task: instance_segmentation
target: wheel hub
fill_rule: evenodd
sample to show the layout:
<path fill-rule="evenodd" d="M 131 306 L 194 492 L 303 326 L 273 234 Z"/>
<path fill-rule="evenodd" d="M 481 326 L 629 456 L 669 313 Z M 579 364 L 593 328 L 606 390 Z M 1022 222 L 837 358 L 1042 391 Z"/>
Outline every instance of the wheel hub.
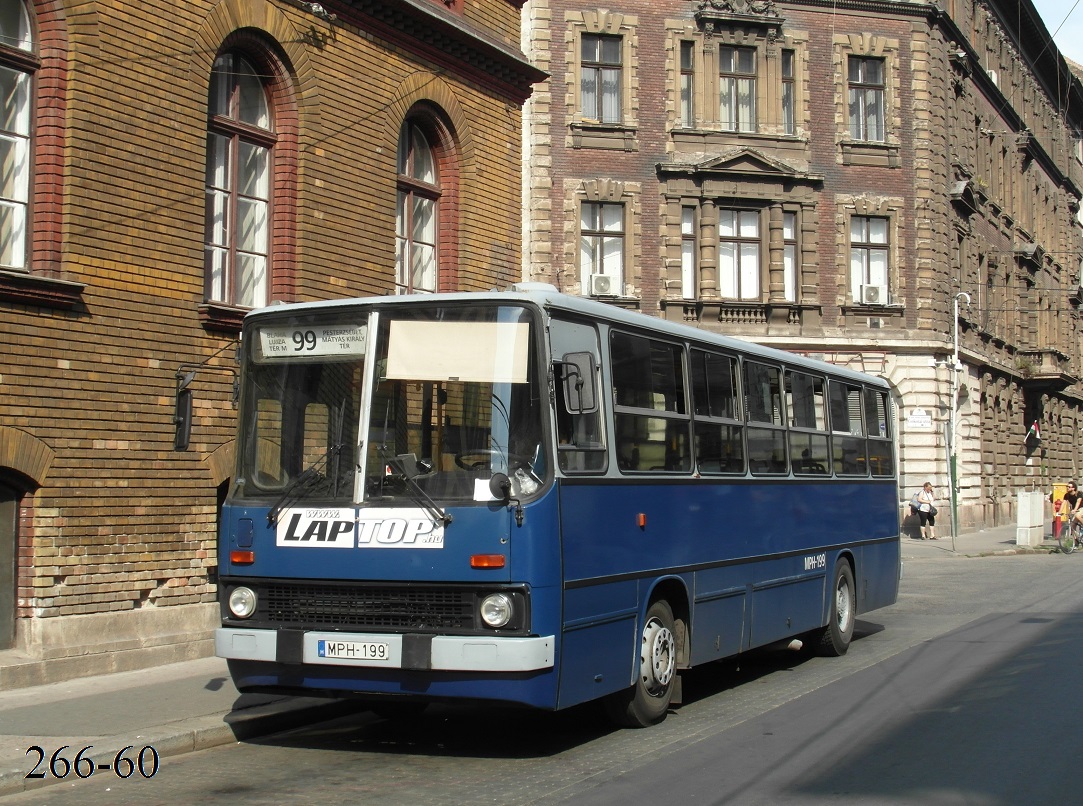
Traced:
<path fill-rule="evenodd" d="M 836 592 L 836 604 L 837 624 L 840 630 L 845 631 L 848 627 L 851 614 L 851 602 L 848 587 L 841 582 Z"/>
<path fill-rule="evenodd" d="M 642 639 L 641 658 L 641 672 L 643 686 L 652 694 L 667 687 L 672 680 L 676 666 L 675 640 L 672 631 L 659 621 L 652 619 L 644 628 Z"/>

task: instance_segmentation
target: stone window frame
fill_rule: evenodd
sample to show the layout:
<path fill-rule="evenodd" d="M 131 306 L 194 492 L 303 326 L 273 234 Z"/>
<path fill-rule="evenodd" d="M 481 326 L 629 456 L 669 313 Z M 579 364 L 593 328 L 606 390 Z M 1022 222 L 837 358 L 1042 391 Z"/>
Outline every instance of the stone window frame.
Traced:
<path fill-rule="evenodd" d="M 673 289 L 669 298 L 689 302 L 709 301 L 735 305 L 768 305 L 797 307 L 802 304 L 805 290 L 806 252 L 805 227 L 810 208 L 808 204 L 780 199 L 768 200 L 751 197 L 734 197 L 734 203 L 723 206 L 720 199 L 710 195 L 666 194 L 662 229 L 667 266 L 672 265 L 673 272 L 665 287 Z M 720 209 L 755 212 L 759 215 L 760 231 L 759 279 L 760 293 L 757 299 L 741 299 L 725 297 L 720 295 L 718 213 Z M 687 239 L 682 232 L 683 211 L 690 208 L 694 210 L 695 250 L 694 295 L 689 297 L 684 294 L 681 279 L 681 250 Z M 794 256 L 793 299 L 787 299 L 784 278 L 784 249 L 793 246 Z M 795 233 L 792 239 L 784 239 L 784 214 L 794 214 Z M 710 213 L 704 216 L 704 202 L 710 202 Z M 704 282 L 704 267 L 711 276 Z"/>
<path fill-rule="evenodd" d="M 567 47 L 566 52 L 566 106 L 569 125 L 567 146 L 574 149 L 587 148 L 632 151 L 638 150 L 638 81 L 639 69 L 637 53 L 638 17 L 599 9 L 584 11 L 568 11 L 565 15 Z M 622 58 L 621 105 L 621 121 L 617 123 L 602 123 L 583 115 L 580 96 L 581 66 L 581 44 L 583 35 L 603 35 L 620 37 Z"/>
<path fill-rule="evenodd" d="M 843 309 L 858 309 L 861 313 L 895 311 L 903 309 L 901 299 L 900 255 L 900 234 L 903 230 L 905 205 L 904 200 L 899 198 L 877 199 L 863 197 L 851 198 L 841 197 L 837 203 L 836 212 L 839 264 L 839 296 Z M 888 224 L 888 251 L 887 284 L 888 300 L 886 304 L 868 305 L 853 297 L 850 256 L 850 222 L 854 216 L 887 218 Z"/>
<path fill-rule="evenodd" d="M 743 305 L 764 303 L 768 297 L 770 284 L 769 264 L 771 231 L 769 209 L 760 204 L 754 205 L 743 204 L 734 199 L 734 203 L 720 204 L 716 201 L 714 211 L 715 227 L 713 245 L 715 256 L 717 298 L 725 303 Z M 725 240 L 739 247 L 746 243 L 756 242 L 756 296 L 746 297 L 740 295 L 742 274 L 740 249 L 738 250 L 737 261 L 734 267 L 734 283 L 737 295 L 729 296 L 722 294 L 723 281 L 721 261 L 723 236 L 721 232 L 720 215 L 723 211 L 734 214 L 735 232 Z M 757 232 L 754 240 L 740 235 L 740 218 L 747 213 L 751 213 L 755 216 Z"/>
<path fill-rule="evenodd" d="M 623 205 L 624 211 L 624 246 L 622 254 L 622 286 L 614 298 L 622 304 L 636 299 L 641 280 L 642 208 L 642 188 L 639 183 L 623 182 L 607 179 L 570 180 L 566 187 L 565 205 L 566 221 L 565 267 L 559 280 L 561 289 L 566 293 L 589 297 L 589 289 L 583 288 L 580 254 L 580 237 L 581 205 L 585 202 Z"/>
<path fill-rule="evenodd" d="M 738 28 L 714 30 L 709 34 L 687 20 L 667 20 L 666 25 L 666 45 L 667 129 L 721 137 L 728 142 L 753 139 L 793 141 L 806 139 L 809 130 L 807 86 L 808 36 L 804 32 L 792 31 L 776 37 L 768 30 Z M 757 64 L 754 131 L 725 130 L 720 119 L 720 76 L 718 68 L 719 46 L 755 48 Z M 693 91 L 694 126 L 691 130 L 682 122 L 680 98 L 681 78 L 681 42 L 694 42 Z M 782 51 L 793 53 L 794 77 L 788 80 L 793 86 L 794 132 L 786 133 L 783 121 L 782 90 Z"/>
<path fill-rule="evenodd" d="M 839 149 L 838 160 L 841 164 L 896 168 L 901 167 L 901 147 L 899 128 L 902 117 L 901 98 L 900 42 L 896 39 L 878 35 L 856 34 L 835 34 L 833 44 L 836 96 L 836 137 Z M 879 58 L 884 60 L 884 116 L 885 138 L 883 142 L 858 140 L 851 137 L 849 123 L 849 89 L 848 66 L 850 56 L 861 58 Z"/>

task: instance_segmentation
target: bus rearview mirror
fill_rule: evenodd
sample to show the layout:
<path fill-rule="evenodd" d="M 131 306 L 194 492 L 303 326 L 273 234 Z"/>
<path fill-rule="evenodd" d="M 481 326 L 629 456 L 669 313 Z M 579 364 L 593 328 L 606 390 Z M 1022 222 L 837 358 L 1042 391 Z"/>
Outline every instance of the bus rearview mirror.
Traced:
<path fill-rule="evenodd" d="M 595 386 L 596 366 L 593 354 L 588 352 L 566 353 L 563 358 L 563 386 L 565 406 L 570 414 L 589 414 L 597 410 L 597 398 Z"/>
<path fill-rule="evenodd" d="M 181 451 L 187 450 L 189 446 L 192 421 L 192 393 L 190 389 L 179 389 L 176 394 L 174 423 L 175 427 L 174 450 Z"/>

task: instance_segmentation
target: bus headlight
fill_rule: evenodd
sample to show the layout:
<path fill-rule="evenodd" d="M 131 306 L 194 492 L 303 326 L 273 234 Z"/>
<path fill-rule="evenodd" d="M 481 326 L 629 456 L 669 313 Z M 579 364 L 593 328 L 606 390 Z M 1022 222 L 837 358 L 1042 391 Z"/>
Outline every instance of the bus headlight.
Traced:
<path fill-rule="evenodd" d="M 513 606 L 511 597 L 503 593 L 493 593 L 483 599 L 480 606 L 480 615 L 483 622 L 488 626 L 494 628 L 500 628 L 505 626 L 511 621 L 513 613 Z"/>
<path fill-rule="evenodd" d="M 241 586 L 232 590 L 229 596 L 229 608 L 233 615 L 242 619 L 251 617 L 256 612 L 257 600 L 257 594 L 250 588 Z"/>

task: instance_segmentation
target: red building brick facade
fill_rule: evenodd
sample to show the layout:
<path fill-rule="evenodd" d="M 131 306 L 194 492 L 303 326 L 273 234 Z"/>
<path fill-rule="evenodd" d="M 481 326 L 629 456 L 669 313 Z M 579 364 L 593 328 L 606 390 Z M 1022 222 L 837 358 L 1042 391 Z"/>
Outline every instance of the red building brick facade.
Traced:
<path fill-rule="evenodd" d="M 519 52 L 520 3 L 510 0 L 445 3 L 431 0 L 326 0 L 321 4 L 279 0 L 190 0 L 152 4 L 18 0 L 0 16 L 0 79 L 12 103 L 3 126 L 5 175 L 14 177 L 0 193 L 0 676 L 1 687 L 208 654 L 215 621 L 215 513 L 232 476 L 234 350 L 247 294 L 259 304 L 384 293 L 396 285 L 398 161 L 401 132 L 407 120 L 431 124 L 437 170 L 430 184 L 439 220 L 434 268 L 440 290 L 484 290 L 520 279 L 521 106 L 542 74 Z M 174 451 L 174 393 L 181 370 L 194 371 L 194 431 L 189 451 Z"/>

